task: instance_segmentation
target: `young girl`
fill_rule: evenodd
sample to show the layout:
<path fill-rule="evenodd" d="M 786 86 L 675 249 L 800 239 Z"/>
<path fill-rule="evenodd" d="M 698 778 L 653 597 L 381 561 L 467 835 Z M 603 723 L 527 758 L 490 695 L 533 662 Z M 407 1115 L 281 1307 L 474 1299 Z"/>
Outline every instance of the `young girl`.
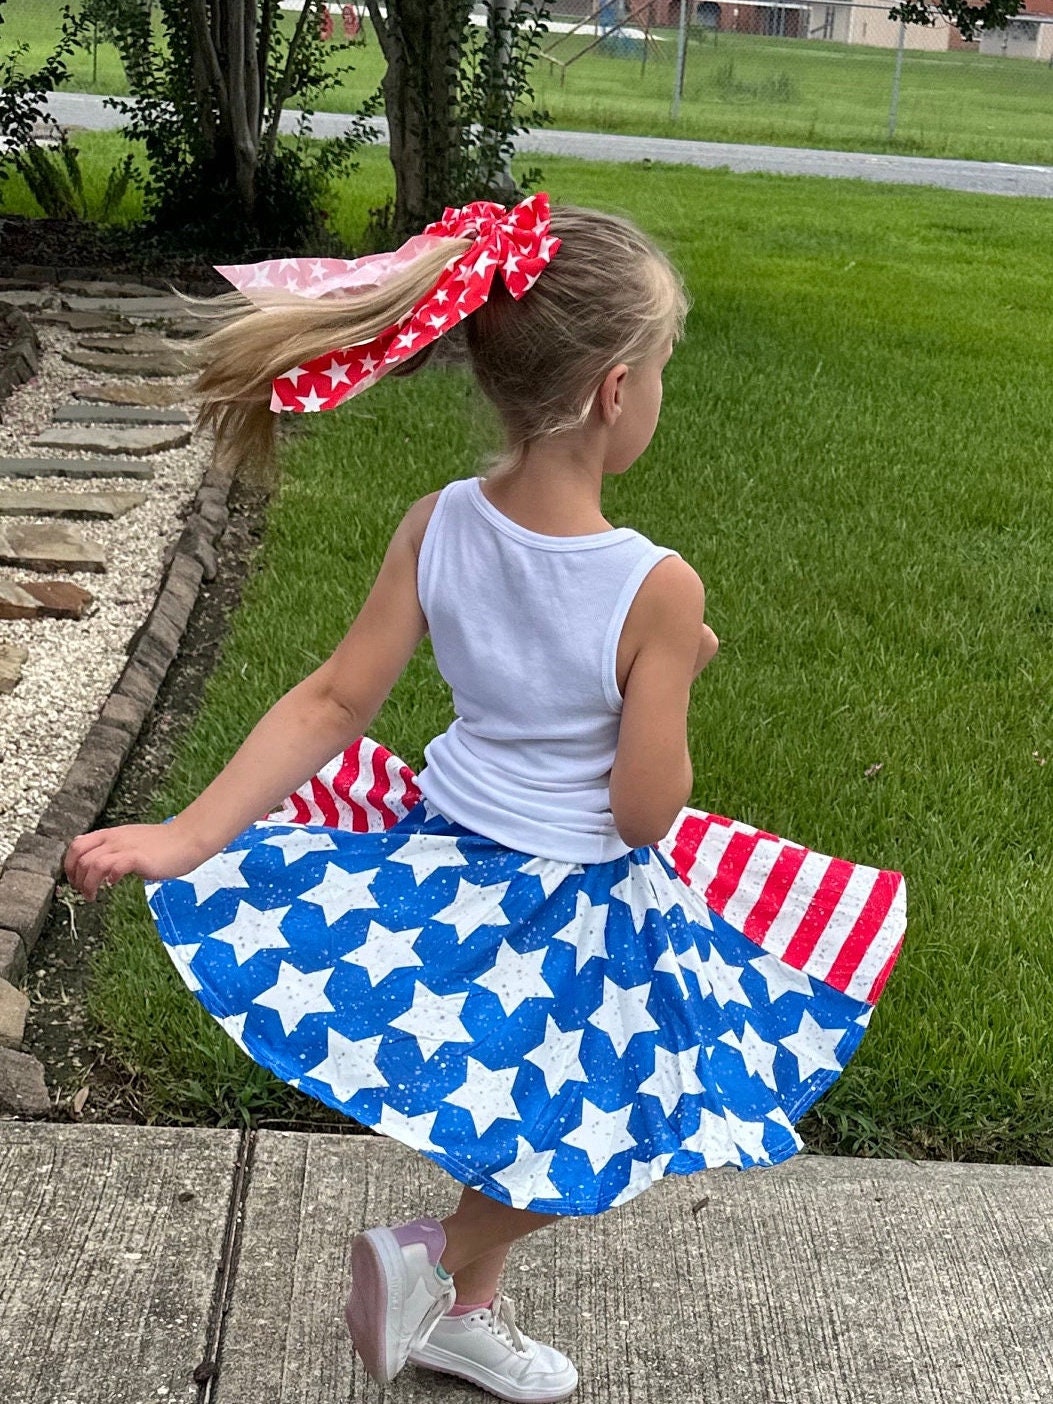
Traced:
<path fill-rule="evenodd" d="M 626 472 L 650 443 L 660 412 L 663 368 L 682 332 L 688 300 L 669 259 L 629 221 L 534 195 L 510 210 L 483 201 L 446 214 L 396 253 L 353 260 L 283 260 L 219 270 L 258 306 L 202 342 L 209 361 L 195 385 L 220 450 L 244 457 L 269 452 L 274 410 L 333 409 L 464 319 L 470 365 L 505 426 L 505 453 L 491 473 L 460 479 L 414 503 L 395 532 L 369 597 L 332 657 L 273 706 L 218 777 L 183 812 L 161 825 L 127 825 L 78 836 L 65 858 L 69 881 L 89 899 L 130 872 L 145 877 L 152 914 L 179 973 L 207 1010 L 258 1064 L 352 1118 L 425 1153 L 463 1187 L 453 1213 L 364 1231 L 354 1239 L 347 1323 L 367 1372 L 386 1383 L 409 1361 L 466 1378 L 505 1400 L 554 1401 L 574 1390 L 578 1372 L 565 1354 L 522 1333 L 499 1281 L 511 1243 L 564 1215 L 597 1214 L 627 1201 L 667 1174 L 777 1165 L 803 1146 L 794 1126 L 853 1055 L 901 946 L 905 922 L 902 875 L 826 857 L 741 823 L 684 807 L 693 787 L 686 724 L 690 686 L 717 651 L 698 574 L 679 554 L 603 517 L 603 479 Z M 453 694 L 457 720 L 427 746 L 420 776 L 363 735 L 426 633 Z"/>

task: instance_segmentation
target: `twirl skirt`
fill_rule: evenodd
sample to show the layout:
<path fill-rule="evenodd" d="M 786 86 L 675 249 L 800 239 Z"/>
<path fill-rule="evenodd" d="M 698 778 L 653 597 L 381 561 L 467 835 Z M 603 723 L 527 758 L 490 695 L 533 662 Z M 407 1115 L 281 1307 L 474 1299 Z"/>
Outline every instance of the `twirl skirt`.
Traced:
<path fill-rule="evenodd" d="M 687 808 L 663 843 L 607 862 L 583 865 L 516 852 L 451 822 L 421 799 L 409 767 L 365 738 L 335 759 L 282 806 L 184 877 L 145 884 L 151 912 L 180 976 L 212 1016 L 256 1063 L 347 1116 L 422 1152 L 459 1181 L 514 1207 L 558 1215 L 595 1214 L 626 1202 L 664 1176 L 729 1165 L 743 1169 L 776 1165 L 803 1147 L 793 1125 L 835 1080 L 857 1047 L 903 943 L 906 891 L 901 874 L 830 858 L 744 824 Z"/>

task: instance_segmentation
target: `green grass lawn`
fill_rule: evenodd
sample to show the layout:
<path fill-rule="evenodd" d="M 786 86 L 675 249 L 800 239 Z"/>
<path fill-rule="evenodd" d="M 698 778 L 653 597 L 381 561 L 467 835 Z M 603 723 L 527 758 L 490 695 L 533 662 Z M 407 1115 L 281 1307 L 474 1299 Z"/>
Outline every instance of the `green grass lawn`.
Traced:
<path fill-rule="evenodd" d="M 604 499 L 608 515 L 680 550 L 702 573 L 721 653 L 696 685 L 690 723 L 696 806 L 746 821 L 822 851 L 907 874 L 909 930 L 903 952 L 855 1059 L 800 1127 L 808 1144 L 827 1150 L 1053 1162 L 1053 939 L 1053 712 L 1053 547 L 1047 525 L 1050 484 L 1047 386 L 1053 369 L 1047 291 L 1053 270 L 1045 203 L 853 183 L 551 161 L 544 182 L 553 198 L 627 211 L 653 233 L 684 269 L 695 299 L 686 337 L 667 369 L 664 415 L 649 451 Z M 258 561 L 202 707 L 149 815 L 155 821 L 179 810 L 207 784 L 269 705 L 332 651 L 364 598 L 392 528 L 412 499 L 472 470 L 496 431 L 463 373 L 430 369 L 409 380 L 388 380 L 338 413 L 297 418 Z M 252 1067 L 182 987 L 156 937 L 137 880 L 112 893 L 107 948 L 95 971 L 91 1005 L 116 1056 L 136 1070 L 155 1118 L 219 1123 L 268 1115 L 310 1116 L 313 1104 Z M 425 645 L 370 731 L 417 768 L 425 742 L 451 719 L 449 700 Z M 365 206 L 347 203 L 341 218 L 363 219 Z"/>
<path fill-rule="evenodd" d="M 555 127 L 649 135 L 1047 164 L 1053 162 L 1053 71 L 1047 63 L 962 52 L 906 51 L 896 136 L 886 134 L 895 54 L 890 49 L 729 33 L 717 41 L 694 31 L 687 56 L 684 99 L 678 120 L 670 118 L 676 36 L 670 31 L 656 31 L 664 58 L 650 58 L 644 68 L 637 60 L 588 54 L 570 67 L 561 86 L 558 68 L 541 60 L 533 73 L 538 105 L 551 111 Z M 380 82 L 384 66 L 375 37 L 367 24 L 365 43 L 334 54 L 334 66 L 356 65 L 333 90 L 318 99 L 317 110 L 353 112 Z M 60 31 L 57 6 L 48 33 L 39 0 L 8 0 L 0 33 L 0 52 L 22 39 L 30 44 L 32 60 L 40 64 Z M 70 60 L 70 90 L 122 94 L 128 89 L 113 46 L 103 44 Z M 557 44 L 554 53 L 563 60 L 587 42 L 573 37 Z M 290 30 L 295 18 L 284 11 L 281 23 Z M 557 34 L 549 34 L 545 46 L 556 44 Z"/>

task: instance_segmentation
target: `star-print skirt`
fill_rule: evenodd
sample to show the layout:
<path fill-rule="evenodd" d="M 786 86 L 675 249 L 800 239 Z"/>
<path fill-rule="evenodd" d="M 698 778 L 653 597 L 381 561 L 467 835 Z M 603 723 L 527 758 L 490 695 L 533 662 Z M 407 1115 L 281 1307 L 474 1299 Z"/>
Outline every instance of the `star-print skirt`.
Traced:
<path fill-rule="evenodd" d="M 218 854 L 183 877 L 145 884 L 150 909 L 177 971 L 202 1004 L 252 1059 L 294 1087 L 427 1155 L 455 1179 L 511 1206 L 559 1216 L 595 1214 L 628 1201 L 662 1177 L 729 1165 L 744 1169 L 779 1164 L 803 1147 L 793 1125 L 834 1081 L 857 1048 L 902 945 L 906 921 L 903 875 L 830 858 L 744 824 L 686 808 L 664 842 L 611 861 L 583 865 L 516 852 L 446 819 L 422 800 L 409 767 L 365 737 Z"/>

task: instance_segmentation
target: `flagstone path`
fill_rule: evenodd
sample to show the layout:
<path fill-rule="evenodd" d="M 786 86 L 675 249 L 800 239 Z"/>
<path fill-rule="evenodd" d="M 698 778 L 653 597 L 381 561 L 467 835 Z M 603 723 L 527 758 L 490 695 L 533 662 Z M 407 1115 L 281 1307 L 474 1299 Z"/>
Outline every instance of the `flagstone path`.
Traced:
<path fill-rule="evenodd" d="M 152 605 L 165 563 L 210 459 L 211 441 L 194 437 L 187 393 L 192 369 L 186 355 L 189 336 L 202 330 L 182 299 L 142 284 L 72 279 L 44 289 L 1 279 L 0 302 L 17 305 L 32 324 L 42 348 L 38 375 L 13 391 L 0 405 L 0 792 L 0 864 L 21 832 L 33 829 L 126 662 L 126 649 Z"/>

